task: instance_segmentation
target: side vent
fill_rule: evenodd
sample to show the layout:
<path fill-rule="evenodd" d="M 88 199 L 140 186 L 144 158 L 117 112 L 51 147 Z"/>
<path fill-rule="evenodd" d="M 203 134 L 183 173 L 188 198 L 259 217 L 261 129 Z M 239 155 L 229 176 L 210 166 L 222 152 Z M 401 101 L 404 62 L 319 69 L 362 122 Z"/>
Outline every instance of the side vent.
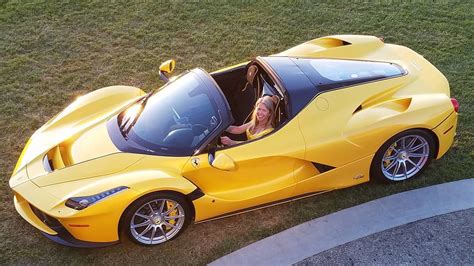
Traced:
<path fill-rule="evenodd" d="M 400 112 L 403 112 L 407 110 L 411 103 L 412 98 L 404 98 L 400 99 L 394 99 L 387 101 L 384 102 L 378 105 L 377 106 L 377 107 L 381 107 L 389 109 Z"/>
<path fill-rule="evenodd" d="M 403 112 L 407 110 L 411 103 L 411 98 L 404 98 L 400 99 L 393 99 L 382 102 L 375 105 L 374 106 L 366 105 L 363 103 L 360 105 L 354 110 L 352 114 L 354 115 L 360 111 L 371 107 L 383 108 L 388 109 L 399 112 Z"/>
<path fill-rule="evenodd" d="M 351 43 L 340 39 L 334 38 L 320 38 L 312 41 L 311 42 L 312 44 L 317 45 L 324 48 L 331 48 L 348 45 L 351 45 Z"/>
<path fill-rule="evenodd" d="M 359 105 L 353 113 L 354 114 L 361 110 L 362 110 L 362 105 Z"/>
<path fill-rule="evenodd" d="M 320 173 L 323 173 L 329 171 L 333 169 L 335 169 L 335 167 L 327 165 L 314 162 L 312 163 L 315 167 Z"/>

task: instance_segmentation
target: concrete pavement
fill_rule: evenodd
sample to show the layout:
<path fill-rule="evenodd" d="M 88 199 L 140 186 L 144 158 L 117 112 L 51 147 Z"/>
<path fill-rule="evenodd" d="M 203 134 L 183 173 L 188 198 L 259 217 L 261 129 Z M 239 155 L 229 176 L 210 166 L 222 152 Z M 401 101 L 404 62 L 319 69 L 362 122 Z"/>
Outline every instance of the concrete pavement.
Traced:
<path fill-rule="evenodd" d="M 390 229 L 361 238 L 317 254 L 297 263 L 296 266 L 311 265 L 405 265 L 409 264 L 438 265 L 474 265 L 474 208 L 436 216 Z"/>
<path fill-rule="evenodd" d="M 209 265 L 287 265 L 297 263 L 305 263 L 304 260 L 322 252 L 355 240 L 396 227 L 440 215 L 474 208 L 474 178 L 408 191 L 372 201 L 325 216 L 299 225 L 259 241 L 218 259 Z"/>

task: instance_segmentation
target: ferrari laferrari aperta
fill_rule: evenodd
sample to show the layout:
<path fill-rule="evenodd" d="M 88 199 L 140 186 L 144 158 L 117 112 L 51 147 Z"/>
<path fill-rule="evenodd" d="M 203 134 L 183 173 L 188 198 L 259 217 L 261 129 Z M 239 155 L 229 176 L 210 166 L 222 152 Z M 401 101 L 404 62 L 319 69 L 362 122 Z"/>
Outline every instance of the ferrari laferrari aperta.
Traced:
<path fill-rule="evenodd" d="M 36 131 L 27 143 L 19 159 L 9 183 L 13 191 L 16 210 L 22 217 L 52 240 L 69 246 L 96 247 L 115 243 L 125 235 L 139 244 L 155 245 L 174 239 L 192 222 L 203 222 L 332 190 L 353 186 L 373 179 L 385 182 L 398 182 L 417 177 L 435 159 L 442 157 L 452 144 L 456 132 L 458 104 L 450 95 L 448 80 L 436 68 L 420 55 L 406 47 L 386 43 L 377 37 L 367 36 L 341 35 L 315 39 L 275 55 L 258 57 L 254 60 L 211 73 L 199 68 L 171 77 L 174 61 L 165 62 L 160 68 L 160 75 L 167 83 L 161 88 L 146 94 L 139 88 L 124 86 L 106 87 L 82 96 Z M 223 146 L 219 141 L 230 125 L 241 125 L 248 121 L 257 99 L 265 95 L 276 96 L 275 129 L 263 137 L 246 141 L 245 134 L 228 136 L 241 142 L 232 146 Z"/>

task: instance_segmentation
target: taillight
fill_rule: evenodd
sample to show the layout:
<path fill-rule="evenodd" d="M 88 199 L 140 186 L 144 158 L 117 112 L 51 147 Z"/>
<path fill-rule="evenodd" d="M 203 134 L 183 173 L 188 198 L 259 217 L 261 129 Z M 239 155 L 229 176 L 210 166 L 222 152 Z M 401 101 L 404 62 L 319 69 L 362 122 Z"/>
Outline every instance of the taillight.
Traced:
<path fill-rule="evenodd" d="M 451 101 L 454 108 L 455 112 L 458 112 L 459 108 L 459 103 L 455 98 L 451 98 Z"/>

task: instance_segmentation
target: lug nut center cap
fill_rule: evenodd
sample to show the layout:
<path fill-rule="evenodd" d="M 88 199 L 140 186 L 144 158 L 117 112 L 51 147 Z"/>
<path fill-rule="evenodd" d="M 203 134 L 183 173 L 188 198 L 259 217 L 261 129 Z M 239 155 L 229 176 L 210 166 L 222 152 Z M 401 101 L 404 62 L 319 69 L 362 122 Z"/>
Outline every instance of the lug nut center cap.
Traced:
<path fill-rule="evenodd" d="M 408 153 L 404 151 L 402 153 L 401 151 L 398 157 L 399 159 L 406 160 L 408 159 Z"/>
<path fill-rule="evenodd" d="M 162 220 L 160 216 L 153 216 L 152 219 L 153 223 L 156 224 L 160 224 Z"/>

